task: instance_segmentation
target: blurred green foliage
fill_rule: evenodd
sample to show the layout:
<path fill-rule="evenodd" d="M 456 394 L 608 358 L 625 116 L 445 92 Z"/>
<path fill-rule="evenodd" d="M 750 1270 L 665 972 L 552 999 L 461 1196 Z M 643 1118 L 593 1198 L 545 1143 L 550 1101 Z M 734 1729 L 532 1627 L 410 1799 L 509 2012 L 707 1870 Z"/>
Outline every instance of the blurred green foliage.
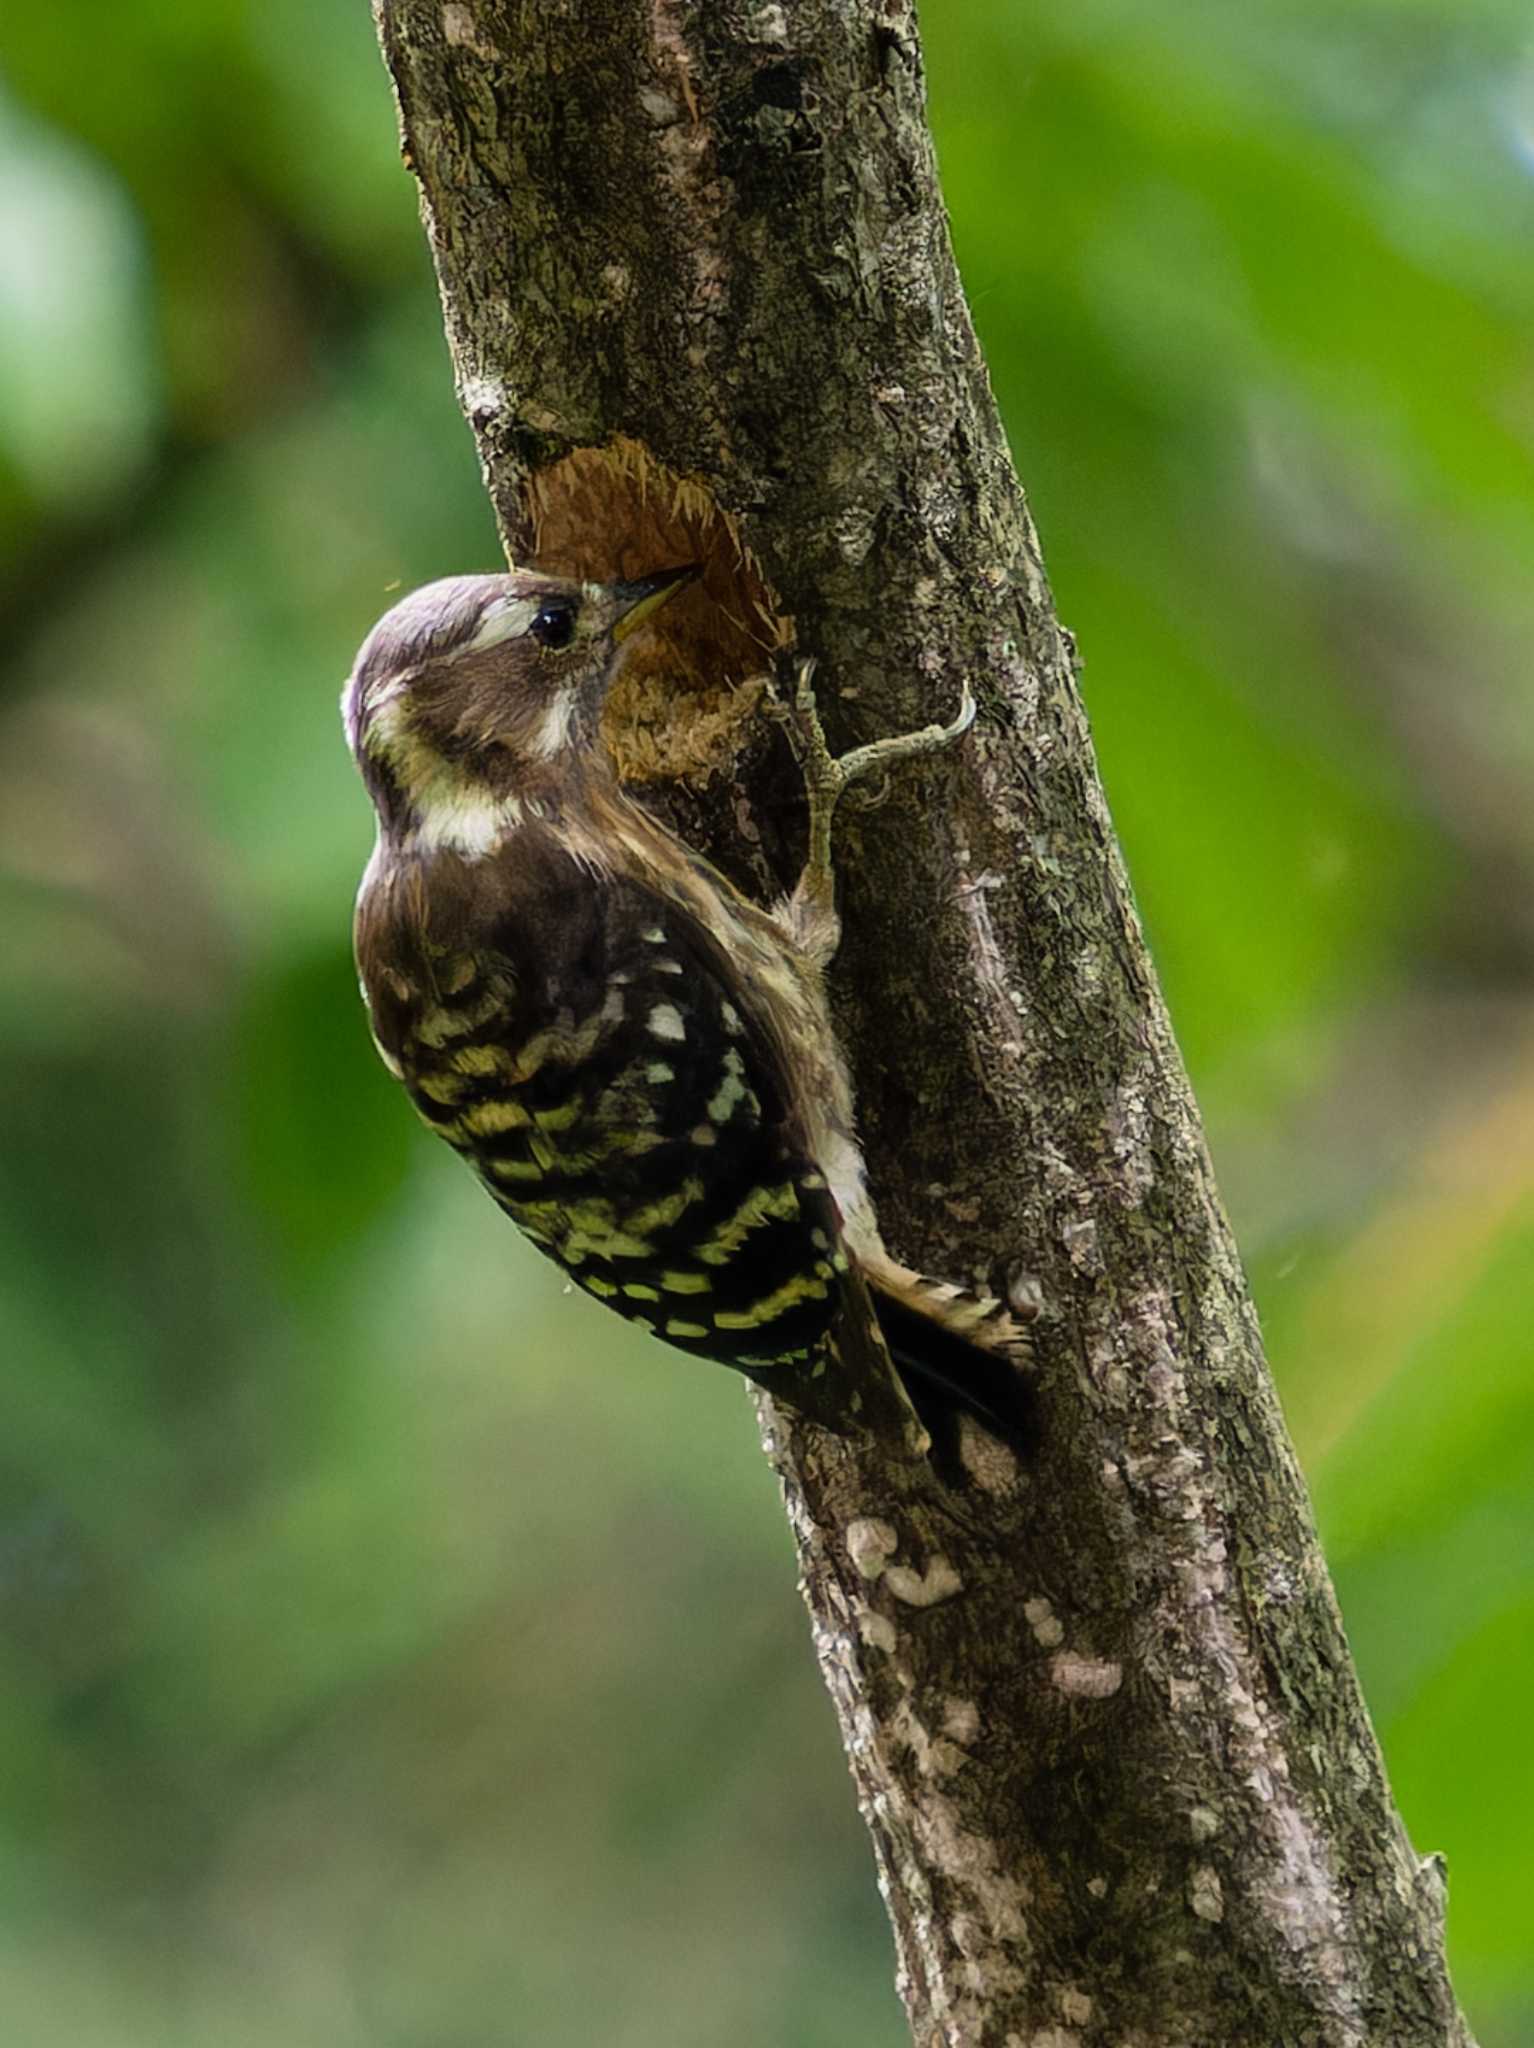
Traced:
<path fill-rule="evenodd" d="M 0 2031 L 40 2048 L 560 2042 L 806 2048 L 901 2039 L 879 1901 L 794 1596 L 789 1548 L 740 1393 L 569 1296 L 408 1118 L 367 1049 L 347 956 L 347 910 L 371 828 L 337 733 L 334 696 L 356 641 L 396 587 L 497 559 L 361 0 L 79 0 L 7 18 L 0 120 L 0 918 L 0 1293 L 7 1401 L 0 1450 Z M 1534 1784 L 1525 1705 L 1534 1684 L 1534 688 L 1530 688 L 1534 83 L 1524 10 L 1505 0 L 943 2 L 926 20 L 935 122 L 962 265 L 1085 680 L 1113 802 L 1248 1258 L 1399 1796 L 1417 1843 L 1449 1856 L 1455 1970 L 1487 2048 L 1534 2032 Z"/>

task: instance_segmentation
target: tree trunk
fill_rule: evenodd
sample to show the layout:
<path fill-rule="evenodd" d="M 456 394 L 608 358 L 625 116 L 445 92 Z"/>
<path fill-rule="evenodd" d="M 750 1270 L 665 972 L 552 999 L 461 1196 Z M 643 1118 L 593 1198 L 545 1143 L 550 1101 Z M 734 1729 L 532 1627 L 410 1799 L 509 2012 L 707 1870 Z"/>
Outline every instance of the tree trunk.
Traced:
<path fill-rule="evenodd" d="M 653 660 L 625 683 L 611 732 L 625 771 L 684 833 L 760 894 L 784 885 L 802 824 L 783 735 L 762 712 L 758 677 L 784 647 L 816 653 L 832 742 L 859 741 L 950 714 L 968 676 L 982 707 L 970 739 L 852 818 L 840 841 L 847 937 L 833 975 L 879 1209 L 892 1249 L 922 1270 L 1036 1302 L 1040 1444 L 1025 1464 L 967 1434 L 967 1483 L 949 1488 L 871 1435 L 838 1438 L 763 1400 L 763 1435 L 786 1495 L 814 1628 L 897 1937 L 900 1985 L 917 2042 L 1024 2048 L 1468 2043 L 1445 1975 L 1442 1865 L 1415 1857 L 1392 1804 L 1190 1094 L 1114 843 L 1072 670 L 953 264 L 926 125 L 917 27 L 909 0 L 375 0 L 438 268 L 459 391 L 512 556 L 577 574 L 631 574 L 692 558 L 707 572 Z"/>

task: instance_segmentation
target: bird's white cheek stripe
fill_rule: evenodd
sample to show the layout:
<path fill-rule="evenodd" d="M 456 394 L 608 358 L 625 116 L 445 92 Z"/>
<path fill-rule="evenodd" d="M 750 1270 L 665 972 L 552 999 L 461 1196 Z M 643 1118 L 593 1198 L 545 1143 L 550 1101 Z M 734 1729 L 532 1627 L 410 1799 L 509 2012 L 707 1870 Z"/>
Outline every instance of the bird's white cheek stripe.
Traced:
<path fill-rule="evenodd" d="M 387 688 L 375 692 L 369 702 L 367 722 L 363 730 L 364 743 L 368 752 L 379 758 L 389 760 L 405 735 L 402 713 L 403 683 L 397 682 Z"/>
<path fill-rule="evenodd" d="M 571 724 L 576 708 L 577 694 L 573 687 L 566 687 L 557 694 L 548 708 L 528 747 L 529 757 L 542 760 L 551 759 L 565 747 L 569 740 Z"/>
<path fill-rule="evenodd" d="M 523 807 L 517 799 L 496 797 L 487 792 L 449 788 L 421 792 L 415 799 L 419 822 L 406 843 L 416 851 L 446 850 L 471 860 L 482 858 L 494 852 L 523 822 Z"/>

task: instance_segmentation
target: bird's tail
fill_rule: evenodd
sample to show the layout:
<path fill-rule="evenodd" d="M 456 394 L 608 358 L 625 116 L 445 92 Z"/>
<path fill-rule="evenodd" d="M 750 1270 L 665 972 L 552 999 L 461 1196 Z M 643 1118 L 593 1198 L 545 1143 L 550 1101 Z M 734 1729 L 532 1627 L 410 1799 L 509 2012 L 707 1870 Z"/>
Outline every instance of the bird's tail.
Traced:
<path fill-rule="evenodd" d="M 835 1434 L 868 1429 L 892 1443 L 903 1439 L 911 1456 L 928 1458 L 947 1483 L 963 1486 L 967 1470 L 961 1451 L 960 1417 L 966 1415 L 1021 1459 L 1038 1443 L 1031 1375 L 1026 1371 L 1032 1350 L 1024 1322 L 999 1302 L 945 1283 L 931 1281 L 885 1257 L 877 1274 L 851 1269 L 841 1314 L 825 1345 L 802 1357 L 760 1362 L 733 1361 L 737 1369 L 778 1400 Z"/>
<path fill-rule="evenodd" d="M 876 1281 L 871 1291 L 881 1332 L 912 1404 L 946 1465 L 957 1460 L 959 1413 L 965 1413 L 1017 1453 L 1026 1453 L 1037 1441 L 1035 1406 L 1026 1366 L 1031 1349 L 1024 1325 L 1001 1303 L 943 1283 L 914 1278 L 896 1291 Z"/>

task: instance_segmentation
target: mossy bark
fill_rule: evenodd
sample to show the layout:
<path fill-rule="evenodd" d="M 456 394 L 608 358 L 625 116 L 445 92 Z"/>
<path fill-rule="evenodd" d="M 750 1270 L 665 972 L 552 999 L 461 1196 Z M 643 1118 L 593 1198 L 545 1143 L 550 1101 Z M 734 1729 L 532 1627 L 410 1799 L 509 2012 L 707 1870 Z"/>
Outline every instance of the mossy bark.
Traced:
<path fill-rule="evenodd" d="M 827 726 L 844 745 L 948 715 L 967 676 L 982 705 L 971 739 L 853 818 L 841 845 L 846 935 L 834 978 L 879 1208 L 892 1248 L 923 1270 L 1037 1302 L 1039 1447 L 1022 1474 L 971 1440 L 969 1484 L 950 1490 L 870 1437 L 836 1438 L 764 1402 L 764 1433 L 790 1508 L 812 1620 L 896 1932 L 900 1984 L 917 2042 L 1020 2048 L 1468 2043 L 1444 1972 L 1442 1867 L 1415 1856 L 1393 1807 L 1187 1085 L 1111 831 L 1074 675 L 953 263 L 926 124 L 917 25 L 907 0 L 375 0 L 439 274 L 458 387 L 510 551 L 568 570 L 630 573 L 700 553 L 711 571 L 673 675 L 648 678 L 634 771 L 685 830 L 759 890 L 791 876 L 795 831 L 781 745 L 744 682 L 790 643 L 821 658 Z"/>

